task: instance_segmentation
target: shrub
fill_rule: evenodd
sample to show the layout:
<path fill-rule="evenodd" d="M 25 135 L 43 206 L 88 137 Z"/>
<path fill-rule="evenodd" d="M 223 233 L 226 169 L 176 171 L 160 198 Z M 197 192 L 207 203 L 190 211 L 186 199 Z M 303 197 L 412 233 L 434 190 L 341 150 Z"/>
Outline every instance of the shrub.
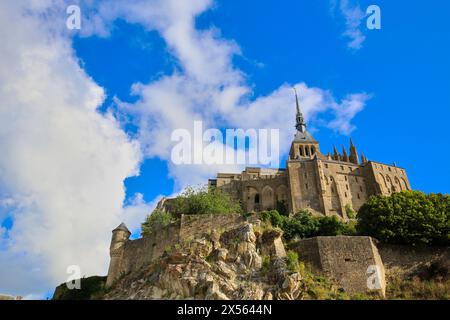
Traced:
<path fill-rule="evenodd" d="M 229 194 L 222 192 L 218 189 L 209 189 L 205 186 L 198 188 L 189 187 L 174 200 L 172 211 L 174 216 L 178 217 L 182 214 L 217 214 L 238 213 L 242 213 L 242 209 L 239 202 L 232 199 Z"/>
<path fill-rule="evenodd" d="M 317 236 L 353 235 L 356 233 L 355 226 L 355 222 L 345 223 L 337 218 L 336 216 L 328 217 L 321 216 L 319 217 L 315 217 L 310 213 L 308 211 L 304 210 L 291 217 L 281 215 L 275 210 L 260 212 L 260 216 L 263 221 L 269 222 L 273 225 L 271 226 L 280 227 L 283 231 L 284 238 L 289 241 L 295 238 L 307 238 Z"/>
<path fill-rule="evenodd" d="M 151 214 L 147 216 L 145 222 L 141 224 L 142 230 L 141 234 L 142 236 L 146 236 L 152 233 L 156 230 L 162 227 L 166 226 L 172 222 L 172 216 L 170 213 L 162 211 L 158 209 L 155 209 Z"/>
<path fill-rule="evenodd" d="M 354 219 L 356 216 L 356 212 L 355 212 L 350 204 L 347 204 L 345 207 L 346 214 L 349 219 Z"/>
<path fill-rule="evenodd" d="M 383 242 L 415 245 L 419 244 L 430 245 L 450 245 L 450 195 L 434 194 L 427 195 L 422 192 L 416 191 L 403 191 L 389 196 L 372 196 L 369 201 L 360 208 L 357 219 L 358 219 L 357 229 L 358 233 L 372 236 Z"/>
<path fill-rule="evenodd" d="M 295 251 L 289 250 L 286 255 L 287 267 L 290 271 L 294 272 L 298 272 L 300 268 L 299 258 L 297 253 Z"/>

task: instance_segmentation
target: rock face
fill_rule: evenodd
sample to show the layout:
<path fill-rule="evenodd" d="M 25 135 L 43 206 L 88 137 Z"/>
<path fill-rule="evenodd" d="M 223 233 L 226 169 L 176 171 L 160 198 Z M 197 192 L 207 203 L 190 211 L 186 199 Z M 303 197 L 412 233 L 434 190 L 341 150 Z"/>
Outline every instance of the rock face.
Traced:
<path fill-rule="evenodd" d="M 160 259 L 118 278 L 103 297 L 105 299 L 254 299 L 297 299 L 305 289 L 301 275 L 296 272 L 289 271 L 285 259 L 285 252 L 280 232 L 271 230 L 266 232 L 255 230 L 253 224 L 245 222 L 236 227 L 221 233 L 217 230 L 213 230 L 209 233 L 197 238 L 177 244 L 165 252 Z"/>

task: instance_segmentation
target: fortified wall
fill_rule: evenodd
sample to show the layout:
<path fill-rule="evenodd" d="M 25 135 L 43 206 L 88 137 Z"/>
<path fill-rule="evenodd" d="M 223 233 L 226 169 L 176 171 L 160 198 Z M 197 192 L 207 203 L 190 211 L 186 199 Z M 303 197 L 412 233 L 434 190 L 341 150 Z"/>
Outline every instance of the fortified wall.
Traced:
<path fill-rule="evenodd" d="M 372 238 L 365 236 L 322 236 L 312 238 L 299 240 L 291 245 L 290 248 L 299 254 L 300 259 L 308 263 L 314 271 L 334 280 L 342 286 L 346 292 L 355 293 L 378 292 L 381 296 L 385 296 L 385 273 L 384 266 L 377 248 Z"/>
<path fill-rule="evenodd" d="M 135 240 L 128 240 L 131 234 L 124 224 L 114 229 L 111 243 L 110 252 L 111 258 L 106 285 L 109 286 L 119 277 L 123 274 L 138 270 L 143 266 L 161 257 L 165 251 L 179 243 L 191 240 L 209 233 L 214 229 L 219 229 L 222 231 L 227 231 L 236 227 L 244 222 L 245 218 L 241 215 L 237 214 L 225 214 L 223 215 L 182 215 L 178 221 L 162 228 L 157 232 Z"/>

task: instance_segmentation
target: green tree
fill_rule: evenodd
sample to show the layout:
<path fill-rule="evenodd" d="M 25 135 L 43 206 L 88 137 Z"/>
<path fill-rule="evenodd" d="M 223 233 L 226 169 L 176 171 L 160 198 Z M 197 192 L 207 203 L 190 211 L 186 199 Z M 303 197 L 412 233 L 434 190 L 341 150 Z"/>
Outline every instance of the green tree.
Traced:
<path fill-rule="evenodd" d="M 166 226 L 171 223 L 173 219 L 171 214 L 167 212 L 162 211 L 158 209 L 155 209 L 151 214 L 146 217 L 145 221 L 141 225 L 142 232 L 141 233 L 142 236 L 146 236 L 154 232 L 162 227 Z"/>
<path fill-rule="evenodd" d="M 217 214 L 238 213 L 242 213 L 242 209 L 240 203 L 232 199 L 229 194 L 223 192 L 219 189 L 215 188 L 213 189 L 209 189 L 205 186 L 203 186 L 198 188 L 188 187 L 174 200 L 172 212 L 175 217 L 179 217 L 182 214 Z"/>
<path fill-rule="evenodd" d="M 426 195 L 425 193 L 417 191 L 403 191 L 389 196 L 374 196 L 370 198 L 368 202 L 361 207 L 357 217 L 358 221 L 357 228 L 358 233 L 372 236 L 383 242 L 406 244 L 422 244 L 429 245 L 433 244 L 446 245 L 450 244 L 450 199 L 449 195 L 435 194 Z"/>

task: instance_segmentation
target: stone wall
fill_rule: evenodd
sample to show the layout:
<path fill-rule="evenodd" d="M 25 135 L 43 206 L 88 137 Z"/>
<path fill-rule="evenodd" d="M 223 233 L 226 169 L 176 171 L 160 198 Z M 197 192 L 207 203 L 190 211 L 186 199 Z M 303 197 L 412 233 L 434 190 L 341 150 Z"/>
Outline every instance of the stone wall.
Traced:
<path fill-rule="evenodd" d="M 340 236 L 335 237 L 318 237 L 300 240 L 290 245 L 290 248 L 299 254 L 300 259 L 304 261 L 311 266 L 313 270 L 337 282 L 350 294 L 357 293 L 364 293 L 372 291 L 376 291 L 383 296 L 385 295 L 385 280 L 384 267 L 380 256 L 372 238 L 368 237 Z M 368 282 L 369 278 L 378 280 L 369 287 Z"/>
<path fill-rule="evenodd" d="M 242 215 L 238 214 L 223 214 L 219 215 L 215 214 L 208 215 L 182 215 L 180 222 L 180 227 L 179 236 L 182 241 L 200 237 L 205 234 L 209 234 L 213 229 L 219 229 L 225 231 L 234 228 L 245 221 L 245 219 Z"/>
<path fill-rule="evenodd" d="M 450 247 L 416 247 L 405 245 L 377 244 L 377 246 L 385 267 L 387 271 L 393 271 L 394 269 L 401 273 L 407 273 L 419 267 L 424 266 L 441 259 L 450 260 Z"/>
<path fill-rule="evenodd" d="M 107 286 L 111 285 L 113 281 L 122 275 L 139 269 L 143 266 L 161 257 L 164 252 L 182 241 L 188 241 L 195 238 L 201 237 L 205 234 L 209 234 L 214 229 L 218 229 L 222 231 L 226 231 L 234 228 L 245 221 L 244 216 L 237 214 L 225 214 L 221 215 L 182 215 L 179 221 L 162 228 L 156 232 L 142 238 L 131 240 L 126 239 L 118 246 L 113 242 L 117 239 L 113 237 L 110 266 L 108 271 Z"/>

